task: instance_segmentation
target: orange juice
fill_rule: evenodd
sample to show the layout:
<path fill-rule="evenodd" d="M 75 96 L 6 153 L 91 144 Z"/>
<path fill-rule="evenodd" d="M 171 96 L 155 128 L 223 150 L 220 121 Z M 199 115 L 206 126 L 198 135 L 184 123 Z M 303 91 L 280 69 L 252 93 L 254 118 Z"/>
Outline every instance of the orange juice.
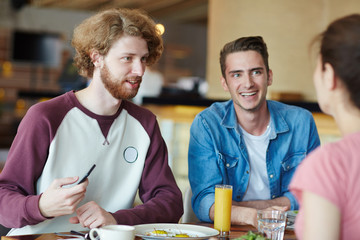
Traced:
<path fill-rule="evenodd" d="M 220 231 L 221 236 L 225 236 L 230 233 L 231 221 L 231 217 L 232 195 L 232 186 L 230 185 L 216 185 L 215 188 L 215 203 L 214 224 L 214 228 Z"/>

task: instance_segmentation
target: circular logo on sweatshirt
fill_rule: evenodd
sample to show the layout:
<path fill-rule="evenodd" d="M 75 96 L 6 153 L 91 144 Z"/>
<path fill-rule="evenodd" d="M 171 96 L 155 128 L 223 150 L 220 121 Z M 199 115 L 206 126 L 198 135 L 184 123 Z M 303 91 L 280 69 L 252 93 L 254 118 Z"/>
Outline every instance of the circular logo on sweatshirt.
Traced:
<path fill-rule="evenodd" d="M 138 157 L 138 151 L 133 147 L 131 146 L 126 148 L 123 154 L 124 158 L 127 162 L 132 163 L 136 161 Z"/>

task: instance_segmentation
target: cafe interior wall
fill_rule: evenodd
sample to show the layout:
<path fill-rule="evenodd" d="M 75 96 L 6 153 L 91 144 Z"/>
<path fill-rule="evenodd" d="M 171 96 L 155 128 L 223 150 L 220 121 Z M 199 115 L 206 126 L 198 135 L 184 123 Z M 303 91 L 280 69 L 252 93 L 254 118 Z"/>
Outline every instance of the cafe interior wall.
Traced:
<path fill-rule="evenodd" d="M 207 71 L 206 76 L 209 86 L 207 97 L 214 99 L 226 99 L 230 96 L 222 90 L 220 79 L 219 53 L 224 44 L 240 37 L 261 35 L 267 44 L 269 53 L 269 64 L 274 76 L 272 85 L 267 92 L 270 99 L 273 92 L 294 93 L 302 95 L 305 101 L 316 102 L 316 96 L 312 81 L 312 73 L 315 61 L 315 51 L 309 52 L 309 44 L 315 36 L 324 30 L 329 23 L 335 19 L 351 13 L 360 13 L 360 1 L 356 0 L 304 0 L 300 1 L 286 0 L 227 0 L 225 5 L 223 1 L 215 0 L 209 0 L 208 24 Z"/>

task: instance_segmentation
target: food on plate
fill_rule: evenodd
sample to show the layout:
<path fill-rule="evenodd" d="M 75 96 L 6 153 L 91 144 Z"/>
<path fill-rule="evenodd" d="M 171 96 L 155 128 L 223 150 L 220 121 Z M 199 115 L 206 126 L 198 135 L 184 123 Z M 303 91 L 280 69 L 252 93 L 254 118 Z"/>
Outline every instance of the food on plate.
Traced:
<path fill-rule="evenodd" d="M 175 233 L 170 231 L 172 230 L 166 231 L 162 229 L 154 229 L 154 231 L 148 232 L 146 234 L 147 236 L 151 236 L 168 237 L 172 237 L 185 238 L 189 238 L 190 236 L 188 234 L 180 232 Z"/>
<path fill-rule="evenodd" d="M 173 237 L 180 237 L 187 238 L 190 236 L 186 234 L 177 234 Z"/>
<path fill-rule="evenodd" d="M 156 230 L 155 228 L 155 230 L 146 234 L 146 235 L 151 236 L 161 236 L 166 237 L 168 236 L 168 232 L 164 230 Z"/>
<path fill-rule="evenodd" d="M 251 231 L 249 231 L 246 235 L 239 237 L 241 238 L 237 238 L 234 240 L 268 240 L 268 238 L 267 238 L 261 233 L 255 233 Z"/>

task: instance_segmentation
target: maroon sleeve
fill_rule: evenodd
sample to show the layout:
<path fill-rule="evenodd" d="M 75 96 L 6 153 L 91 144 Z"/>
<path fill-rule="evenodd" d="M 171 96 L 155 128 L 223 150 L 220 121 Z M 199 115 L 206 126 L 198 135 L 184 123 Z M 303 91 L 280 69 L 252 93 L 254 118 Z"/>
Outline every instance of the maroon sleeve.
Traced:
<path fill-rule="evenodd" d="M 167 148 L 160 131 L 158 124 L 154 115 L 142 112 L 142 114 L 135 117 L 142 122 L 149 135 L 151 143 L 147 155 L 139 189 L 139 196 L 144 203 L 131 209 L 120 210 L 113 214 L 119 224 L 127 224 L 132 225 L 148 223 L 177 223 L 183 214 L 183 209 L 182 194 L 177 185 L 171 170 L 168 164 L 168 157 Z M 143 121 L 145 117 L 146 121 Z"/>
<path fill-rule="evenodd" d="M 40 196 L 36 194 L 36 184 L 37 180 L 41 174 L 47 158 L 49 145 L 55 133 L 54 125 L 59 125 L 60 120 L 50 122 L 49 118 L 55 118 L 59 119 L 59 114 L 62 112 L 57 110 L 52 106 L 50 101 L 32 106 L 20 123 L 17 133 L 12 144 L 3 170 L 0 175 L 0 224 L 10 228 L 18 228 L 23 226 L 36 224 L 46 219 L 41 215 L 38 204 Z"/>

